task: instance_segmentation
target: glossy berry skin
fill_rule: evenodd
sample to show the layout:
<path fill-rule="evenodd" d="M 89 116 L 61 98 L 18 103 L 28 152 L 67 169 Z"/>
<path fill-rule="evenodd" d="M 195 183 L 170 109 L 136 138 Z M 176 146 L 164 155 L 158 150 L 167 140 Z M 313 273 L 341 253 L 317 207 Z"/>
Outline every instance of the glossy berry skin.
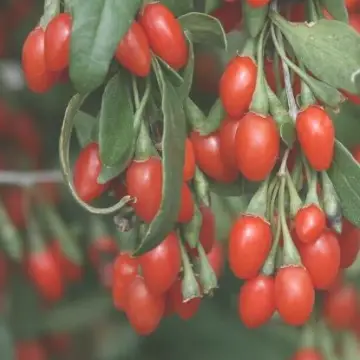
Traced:
<path fill-rule="evenodd" d="M 195 298 L 183 303 L 182 288 L 182 282 L 179 278 L 172 286 L 169 291 L 167 295 L 168 299 L 171 303 L 171 306 L 174 312 L 183 320 L 188 320 L 196 314 L 199 309 L 201 302 L 201 298 Z"/>
<path fill-rule="evenodd" d="M 235 151 L 236 145 L 235 138 L 236 140 L 236 134 L 241 118 L 234 119 L 230 118 L 226 118 L 222 123 L 219 131 L 220 143 L 220 152 L 222 160 L 226 165 L 227 167 L 232 169 L 237 170 L 237 164 Z"/>
<path fill-rule="evenodd" d="M 324 358 L 318 350 L 311 348 L 304 348 L 299 350 L 292 356 L 291 360 L 325 360 Z"/>
<path fill-rule="evenodd" d="M 61 272 L 64 279 L 69 282 L 77 282 L 81 280 L 82 276 L 82 269 L 80 265 L 76 264 L 66 257 L 62 250 L 61 245 L 58 240 L 53 240 L 50 245 L 51 252 L 57 264 L 57 265 Z"/>
<path fill-rule="evenodd" d="M 27 261 L 27 271 L 29 276 L 32 280 L 35 286 L 44 299 L 50 302 L 54 302 L 59 300 L 63 297 L 64 290 L 61 273 L 59 268 L 51 252 L 47 250 L 40 252 L 29 254 Z"/>
<path fill-rule="evenodd" d="M 284 322 L 292 326 L 299 326 L 305 324 L 310 318 L 315 299 L 315 291 L 309 274 L 305 268 L 293 266 L 290 266 L 279 269 L 275 278 L 275 300 L 277 309 Z"/>
<path fill-rule="evenodd" d="M 328 289 L 335 281 L 339 272 L 340 266 L 340 249 L 337 237 L 332 231 L 326 229 L 314 242 L 306 244 L 299 244 L 298 246 L 302 261 L 309 273 L 315 289 L 324 290 Z"/>
<path fill-rule="evenodd" d="M 51 89 L 57 80 L 57 74 L 52 72 L 47 68 L 45 60 L 45 32 L 41 27 L 37 27 L 29 33 L 23 45 L 22 54 L 22 66 L 25 79 L 30 90 L 36 93 L 45 93 Z"/>
<path fill-rule="evenodd" d="M 185 155 L 183 171 L 183 178 L 185 182 L 191 181 L 193 178 L 195 174 L 196 165 L 195 156 L 193 145 L 190 139 L 186 137 L 185 146 Z"/>
<path fill-rule="evenodd" d="M 229 168 L 223 161 L 220 151 L 220 138 L 218 132 L 215 132 L 207 136 L 202 136 L 197 132 L 191 132 L 191 140 L 193 145 L 195 156 L 196 162 L 199 167 L 206 175 L 215 180 L 219 182 L 226 183 L 230 183 L 235 181 L 238 176 L 237 170 Z"/>
<path fill-rule="evenodd" d="M 329 326 L 334 329 L 339 330 L 343 330 L 350 329 L 355 318 L 356 319 L 358 303 L 358 298 L 357 291 L 355 287 L 349 284 L 336 287 L 329 292 L 324 299 L 323 310 L 324 311 L 323 315 Z"/>
<path fill-rule="evenodd" d="M 235 144 L 235 151 L 238 170 L 250 181 L 262 181 L 267 177 L 274 167 L 279 155 L 280 147 L 280 138 L 276 123 L 271 116 L 264 117 L 249 111 L 241 120 L 236 133 Z"/>
<path fill-rule="evenodd" d="M 350 222 L 343 218 L 343 226 L 341 235 L 339 235 L 340 257 L 340 268 L 345 269 L 350 267 L 355 261 L 359 253 L 360 249 L 360 229 L 351 224 Z"/>
<path fill-rule="evenodd" d="M 246 327 L 251 328 L 256 328 L 262 326 L 270 320 L 276 309 L 275 306 L 275 292 L 274 279 L 271 277 L 263 275 L 258 275 L 258 276 L 247 281 L 241 288 L 238 299 L 238 311 L 240 318 Z"/>
<path fill-rule="evenodd" d="M 154 53 L 164 60 L 169 66 L 176 70 L 180 69 L 187 63 L 188 57 L 188 48 L 182 28 L 180 24 L 171 11 L 161 3 L 155 2 L 146 5 L 141 12 L 139 18 L 139 22 L 144 29 L 149 41 L 150 46 Z"/>
<path fill-rule="evenodd" d="M 247 0 L 245 1 L 249 4 L 248 5 L 254 8 L 259 8 L 265 6 L 269 4 L 270 0 Z"/>
<path fill-rule="evenodd" d="M 99 184 L 97 179 L 101 171 L 102 166 L 99 153 L 99 147 L 97 143 L 92 142 L 83 148 L 80 153 L 75 163 L 73 173 L 73 181 L 75 189 L 78 195 L 84 202 L 89 203 L 94 200 L 100 196 L 106 191 L 108 184 Z"/>
<path fill-rule="evenodd" d="M 150 223 L 156 215 L 161 203 L 162 195 L 162 164 L 160 158 L 152 157 L 144 161 L 133 161 L 128 168 L 126 174 L 127 193 L 135 199 L 133 207 L 137 215 L 145 222 Z M 178 222 L 183 223 L 189 222 L 192 219 L 194 211 L 194 203 L 191 192 L 187 184 L 184 181 L 181 191 L 181 203 L 178 218 Z"/>
<path fill-rule="evenodd" d="M 181 267 L 181 255 L 179 241 L 175 233 L 172 232 L 158 245 L 150 251 L 139 257 L 139 263 L 140 263 L 144 280 L 148 288 L 151 293 L 160 295 L 165 293 L 172 285 L 178 277 Z"/>
<path fill-rule="evenodd" d="M 127 69 L 133 74 L 140 77 L 145 77 L 149 74 L 151 66 L 151 57 L 150 46 L 146 35 L 144 30 L 138 22 L 134 21 L 133 22 L 127 33 L 125 35 L 120 42 L 117 48 L 115 53 L 115 57 L 121 65 L 122 65 Z"/>
<path fill-rule="evenodd" d="M 54 72 L 59 72 L 65 69 L 69 66 L 70 40 L 72 24 L 72 19 L 70 13 L 61 13 L 54 17 L 49 23 L 46 28 L 45 33 L 45 60 L 47 69 Z"/>
<path fill-rule="evenodd" d="M 236 56 L 228 64 L 220 80 L 219 91 L 221 100 L 228 115 L 234 118 L 240 117 L 248 110 L 251 103 L 256 84 L 257 71 L 257 67 L 254 61 L 249 57 Z"/>
<path fill-rule="evenodd" d="M 306 243 L 310 243 L 315 241 L 322 233 L 325 228 L 326 224 L 326 216 L 320 207 L 314 204 L 311 204 L 300 209 L 297 213 L 294 220 L 295 224 L 295 230 L 298 238 L 301 242 Z"/>
<path fill-rule="evenodd" d="M 250 279 L 256 276 L 265 262 L 271 247 L 272 237 L 270 226 L 266 221 L 259 217 L 249 216 L 241 216 L 234 224 L 231 230 L 228 250 L 229 254 L 229 264 L 234 275 L 241 279 Z"/>
<path fill-rule="evenodd" d="M 134 330 L 140 335 L 145 336 L 150 334 L 156 330 L 159 325 L 164 313 L 165 307 L 165 299 L 164 295 L 159 296 L 151 293 L 147 287 L 143 277 L 137 276 L 130 285 L 128 289 L 127 302 L 125 312 L 130 323 Z"/>
<path fill-rule="evenodd" d="M 330 166 L 333 158 L 335 138 L 335 131 L 333 123 L 330 117 L 322 107 L 316 105 L 312 105 L 299 113 L 296 120 L 296 128 L 298 140 L 304 153 L 312 168 L 318 171 L 322 171 L 327 170 Z"/>
<path fill-rule="evenodd" d="M 118 310 L 125 310 L 127 301 L 127 297 L 128 289 L 133 281 L 134 281 L 138 273 L 139 263 L 137 258 L 133 258 L 130 254 L 126 253 L 120 253 L 116 258 L 114 262 L 114 268 L 113 272 L 114 276 L 112 293 L 114 305 Z"/>

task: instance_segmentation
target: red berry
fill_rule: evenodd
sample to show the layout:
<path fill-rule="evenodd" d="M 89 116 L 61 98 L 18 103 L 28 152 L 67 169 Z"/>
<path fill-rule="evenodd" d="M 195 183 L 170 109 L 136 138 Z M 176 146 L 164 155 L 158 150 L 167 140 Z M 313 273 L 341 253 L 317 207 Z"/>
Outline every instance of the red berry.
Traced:
<path fill-rule="evenodd" d="M 297 351 L 291 359 L 292 360 L 324 360 L 324 358 L 318 350 L 311 348 L 304 348 L 302 349 Z"/>
<path fill-rule="evenodd" d="M 150 251 L 139 257 L 139 262 L 141 266 L 144 279 L 148 289 L 154 294 L 164 294 L 172 285 L 178 277 L 181 267 L 181 255 L 179 241 L 175 233 L 170 233 L 160 244 Z"/>
<path fill-rule="evenodd" d="M 245 326 L 249 328 L 256 328 L 262 326 L 270 320 L 276 309 L 275 306 L 275 292 L 274 279 L 271 277 L 263 275 L 258 275 L 257 277 L 246 281 L 244 285 L 241 288 L 238 300 L 238 312 L 241 319 Z"/>
<path fill-rule="evenodd" d="M 320 207 L 314 204 L 311 204 L 300 209 L 297 213 L 295 217 L 295 229 L 299 240 L 304 243 L 310 243 L 315 241 L 321 234 L 325 228 L 326 224 L 326 218 L 325 214 Z"/>
<path fill-rule="evenodd" d="M 138 275 L 132 282 L 128 289 L 126 308 L 126 314 L 129 321 L 134 330 L 140 335 L 148 335 L 155 331 L 159 325 L 164 313 L 165 307 L 165 299 L 164 295 L 155 295 L 150 292 L 143 278 Z"/>
<path fill-rule="evenodd" d="M 119 44 L 116 50 L 115 56 L 118 61 L 121 64 L 132 73 L 137 76 L 141 77 L 145 77 L 149 74 L 151 66 L 151 57 L 150 46 L 147 37 L 143 28 L 138 22 L 134 21 L 128 31 L 122 39 Z"/>
<path fill-rule="evenodd" d="M 257 72 L 257 67 L 253 59 L 249 57 L 237 56 L 231 60 L 227 66 L 220 80 L 220 95 L 224 108 L 229 115 L 234 118 L 242 116 L 249 108 L 252 99 L 256 84 Z"/>
<path fill-rule="evenodd" d="M 248 215 L 249 216 L 242 216 L 236 221 L 231 230 L 228 250 L 229 252 L 229 264 L 231 269 L 235 276 L 242 279 L 250 279 L 256 276 L 265 262 L 271 247 L 272 239 L 272 235 L 270 225 L 266 221 L 261 218 Z"/>
<path fill-rule="evenodd" d="M 53 18 L 49 23 L 46 28 L 45 33 L 45 60 L 47 69 L 55 72 L 59 72 L 65 69 L 69 66 L 70 39 L 72 24 L 72 19 L 70 13 L 61 13 Z"/>
<path fill-rule="evenodd" d="M 171 67 L 176 70 L 178 70 L 186 64 L 188 59 L 188 48 L 182 28 L 179 22 L 168 8 L 159 2 L 152 3 L 148 3 L 140 13 L 139 20 L 140 23 L 144 29 L 149 40 L 152 51 L 161 58 Z"/>
<path fill-rule="evenodd" d="M 340 267 L 343 269 L 350 267 L 356 260 L 360 250 L 360 229 L 356 227 L 349 222 L 345 219 L 343 219 L 343 227 L 341 235 L 339 235 L 340 257 Z"/>
<path fill-rule="evenodd" d="M 83 201 L 88 203 L 94 200 L 104 193 L 107 188 L 109 184 L 100 184 L 97 180 L 102 168 L 102 166 L 99 154 L 99 147 L 97 143 L 89 143 L 86 147 L 82 149 L 76 161 L 74 166 L 73 177 L 74 186 L 76 191 L 78 195 Z"/>
<path fill-rule="evenodd" d="M 337 237 L 334 233 L 327 229 L 312 243 L 306 244 L 299 244 L 298 246 L 301 256 L 302 261 L 310 275 L 315 288 L 324 290 L 329 288 L 334 282 L 339 272 L 340 264 L 340 249 Z"/>
<path fill-rule="evenodd" d="M 240 121 L 237 129 L 235 141 L 235 150 L 237 165 L 240 172 L 250 181 L 262 181 L 268 176 L 274 167 L 278 158 L 280 149 L 280 137 L 276 123 L 271 116 L 264 117 L 249 111 Z"/>
<path fill-rule="evenodd" d="M 315 296 L 314 288 L 309 274 L 304 267 L 290 266 L 288 267 L 284 267 L 278 270 L 275 280 L 275 296 L 276 306 L 279 314 L 285 323 L 294 326 L 299 326 L 305 324 L 309 319 L 314 306 Z"/>
<path fill-rule="evenodd" d="M 335 129 L 332 120 L 323 108 L 316 105 L 312 105 L 301 111 L 298 115 L 296 121 L 296 129 L 299 142 L 303 151 L 311 166 L 317 171 L 327 170 L 330 166 L 333 158 L 335 139 Z"/>

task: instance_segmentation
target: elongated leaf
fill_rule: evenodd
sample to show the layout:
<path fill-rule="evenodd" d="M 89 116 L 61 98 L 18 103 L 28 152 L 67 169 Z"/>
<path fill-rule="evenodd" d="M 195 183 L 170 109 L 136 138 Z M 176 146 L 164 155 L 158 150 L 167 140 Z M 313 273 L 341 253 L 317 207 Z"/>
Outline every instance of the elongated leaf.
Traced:
<path fill-rule="evenodd" d="M 336 134 L 336 138 L 343 144 L 347 147 L 352 147 L 359 144 L 360 124 L 360 107 L 348 101 L 340 105 L 339 111 L 332 111 L 331 109 L 327 109 L 335 126 Z"/>
<path fill-rule="evenodd" d="M 214 17 L 203 13 L 192 12 L 179 17 L 178 19 L 185 30 L 187 30 L 191 33 L 193 41 L 198 43 L 211 45 L 226 49 L 227 45 L 226 35 L 220 21 Z"/>
<path fill-rule="evenodd" d="M 151 223 L 139 247 L 134 254 L 140 255 L 150 250 L 158 245 L 174 227 L 176 222 L 180 206 L 181 187 L 183 182 L 182 177 L 184 158 L 184 150 L 186 134 L 186 126 L 185 117 L 181 102 L 178 101 L 179 94 L 171 83 L 164 77 L 160 67 L 156 61 L 157 74 L 162 91 L 162 108 L 164 119 L 163 138 L 162 142 L 163 156 L 163 180 L 162 199 L 160 208 L 156 216 Z"/>
<path fill-rule="evenodd" d="M 330 14 L 335 20 L 337 20 L 341 21 L 345 23 L 348 23 L 349 17 L 348 19 L 348 14 L 344 0 L 320 0 L 320 1 L 323 6 Z"/>
<path fill-rule="evenodd" d="M 331 167 L 328 172 L 328 174 L 335 188 L 340 200 L 344 216 L 352 223 L 356 226 L 360 226 L 360 167 L 349 151 L 338 141 L 336 141 L 334 159 Z"/>
<path fill-rule="evenodd" d="M 74 120 L 74 126 L 77 138 L 81 147 L 84 147 L 89 143 L 95 140 L 94 137 L 94 130 L 97 123 L 97 119 L 94 117 L 82 111 L 80 111 L 75 115 Z"/>
<path fill-rule="evenodd" d="M 219 97 L 215 102 L 211 108 L 206 120 L 201 128 L 198 129 L 200 134 L 205 136 L 217 130 L 220 126 L 226 115 L 226 113 L 224 109 L 221 101 Z"/>
<path fill-rule="evenodd" d="M 268 6 L 257 7 L 255 8 L 250 6 L 247 1 L 242 1 L 243 7 L 244 19 L 245 27 L 250 35 L 255 38 L 259 34 L 265 23 L 269 9 Z"/>
<path fill-rule="evenodd" d="M 122 76 L 123 72 L 115 75 L 108 83 L 103 94 L 100 115 L 99 144 L 101 161 L 106 166 L 112 166 L 118 163 L 129 150 L 133 143 L 134 135 L 134 117 L 131 96 L 126 78 Z"/>
<path fill-rule="evenodd" d="M 116 49 L 119 42 L 128 30 L 143 0 L 77 0 L 72 2 L 72 11 L 73 19 L 70 54 L 70 77 L 76 89 L 80 93 L 84 93 L 91 92 L 103 83 Z"/>
<path fill-rule="evenodd" d="M 203 11 L 206 13 L 210 13 L 219 8 L 223 1 L 221 0 L 204 0 L 205 6 Z"/>
<path fill-rule="evenodd" d="M 207 119 L 205 115 L 201 109 L 189 98 L 187 98 L 185 102 L 184 107 L 185 112 L 188 122 L 194 130 L 200 131 L 202 129 L 206 126 Z"/>
<path fill-rule="evenodd" d="M 299 59 L 315 76 L 336 88 L 344 89 L 352 93 L 357 93 L 356 80 L 356 76 L 360 71 L 360 37 L 358 33 L 347 24 L 334 20 L 320 20 L 314 24 L 292 23 L 288 22 L 278 14 L 272 13 L 271 16 L 275 23 L 280 28 L 284 35 L 291 45 L 296 55 Z"/>
<path fill-rule="evenodd" d="M 185 34 L 187 38 L 189 45 L 189 55 L 187 64 L 182 74 L 183 83 L 181 84 L 179 92 L 181 96 L 181 99 L 185 99 L 189 96 L 191 89 L 193 80 L 194 72 L 194 52 L 191 34 L 187 31 L 185 31 Z"/>
<path fill-rule="evenodd" d="M 165 5 L 177 16 L 179 16 L 187 13 L 192 10 L 194 6 L 193 3 L 194 0 L 162 0 L 161 3 Z"/>
<path fill-rule="evenodd" d="M 112 166 L 103 165 L 100 173 L 98 177 L 97 181 L 102 184 L 106 183 L 116 177 L 124 171 L 127 167 L 133 158 L 135 150 L 137 140 L 143 115 L 145 110 L 145 107 L 149 99 L 151 87 L 149 81 L 147 81 L 146 89 L 142 98 L 139 106 L 134 116 L 133 125 L 133 135 L 131 144 L 126 149 L 126 151 L 122 152 L 122 156 L 116 164 Z"/>

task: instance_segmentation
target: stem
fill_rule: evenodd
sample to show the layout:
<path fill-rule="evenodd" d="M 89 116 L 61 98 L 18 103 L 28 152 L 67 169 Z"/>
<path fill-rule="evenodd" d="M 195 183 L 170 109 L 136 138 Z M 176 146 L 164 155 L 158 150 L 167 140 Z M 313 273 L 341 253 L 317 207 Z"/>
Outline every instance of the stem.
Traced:
<path fill-rule="evenodd" d="M 212 295 L 214 288 L 215 290 L 218 286 L 217 278 L 215 273 L 212 267 L 211 266 L 201 243 L 199 242 L 197 246 L 197 250 L 199 255 L 199 258 L 197 264 L 198 264 L 199 274 L 200 280 L 204 294 L 207 294 Z"/>
<path fill-rule="evenodd" d="M 271 224 L 272 222 L 273 212 L 273 208 L 271 207 L 273 199 L 274 192 L 276 188 L 278 185 L 278 178 L 276 177 L 274 177 L 270 184 L 268 188 L 267 210 L 267 217 L 270 221 Z"/>
<path fill-rule="evenodd" d="M 301 261 L 300 256 L 292 240 L 290 232 L 286 221 L 285 206 L 285 197 L 286 181 L 286 177 L 282 177 L 281 180 L 279 193 L 278 204 L 279 213 L 282 231 L 284 244 L 283 248 L 284 252 L 283 257 L 283 266 L 300 266 L 302 265 Z"/>
<path fill-rule="evenodd" d="M 285 89 L 287 97 L 289 112 L 290 115 L 294 121 L 295 122 L 297 116 L 298 110 L 295 98 L 294 96 L 292 84 L 291 77 L 288 65 L 284 59 L 283 57 L 282 60 L 281 59 L 284 75 L 284 79 Z M 284 46 L 283 37 L 279 29 L 277 29 L 277 36 L 279 43 L 279 45 L 284 52 Z M 273 39 L 276 38 L 274 30 L 272 26 L 272 35 Z"/>
<path fill-rule="evenodd" d="M 46 28 L 48 24 L 54 16 L 55 17 L 60 11 L 60 0 L 45 0 L 44 3 L 44 12 L 40 20 L 40 26 L 44 29 Z"/>
<path fill-rule="evenodd" d="M 268 22 L 266 22 L 260 34 L 257 46 L 257 66 L 258 68 L 257 75 L 255 92 L 253 98 L 253 100 L 250 107 L 250 111 L 263 115 L 268 115 L 269 111 L 269 103 L 266 89 L 264 75 L 265 77 L 264 70 L 264 45 L 266 41 L 268 33 L 267 32 L 268 26 Z"/>
<path fill-rule="evenodd" d="M 273 62 L 273 67 L 275 79 L 276 89 L 276 94 L 279 98 L 283 89 L 281 81 L 280 70 L 280 58 L 278 53 L 276 52 L 275 51 Z"/>
<path fill-rule="evenodd" d="M 317 193 L 317 173 L 311 168 L 310 167 L 304 155 L 302 158 L 306 173 L 308 185 L 308 192 L 305 200 L 305 204 L 309 205 L 310 204 L 314 204 L 320 207 L 320 204 L 319 199 Z"/>
<path fill-rule="evenodd" d="M 302 205 L 302 201 L 299 195 L 290 175 L 288 171 L 286 171 L 286 176 L 288 189 L 290 197 L 290 214 L 291 218 L 294 218 L 301 207 Z"/>
<path fill-rule="evenodd" d="M 189 257 L 181 240 L 179 243 L 181 254 L 183 270 L 182 293 L 183 298 L 183 302 L 187 302 L 192 299 L 197 298 L 201 296 L 199 285 L 195 277 Z"/>
<path fill-rule="evenodd" d="M 271 32 L 273 43 L 283 62 L 297 74 L 302 80 L 306 82 L 307 85 L 311 86 L 311 79 L 308 74 L 299 67 L 289 60 L 280 44 L 279 43 L 276 37 L 275 31 L 274 29 L 274 25 L 272 25 L 271 28 Z M 296 99 L 293 96 L 291 100 L 292 104 L 290 109 L 290 103 L 289 106 L 290 111 L 293 119 L 296 119 L 297 111 Z M 284 71 L 285 73 L 285 68 Z"/>
<path fill-rule="evenodd" d="M 283 156 L 283 157 L 278 173 L 278 177 L 284 177 L 286 176 L 287 166 L 287 162 L 290 152 L 291 149 L 289 147 L 285 152 Z"/>
<path fill-rule="evenodd" d="M 25 187 L 35 185 L 33 184 L 48 183 L 63 183 L 63 178 L 61 172 L 58 170 L 42 170 L 40 171 L 0 171 L 0 184 L 5 184 L 23 186 Z"/>

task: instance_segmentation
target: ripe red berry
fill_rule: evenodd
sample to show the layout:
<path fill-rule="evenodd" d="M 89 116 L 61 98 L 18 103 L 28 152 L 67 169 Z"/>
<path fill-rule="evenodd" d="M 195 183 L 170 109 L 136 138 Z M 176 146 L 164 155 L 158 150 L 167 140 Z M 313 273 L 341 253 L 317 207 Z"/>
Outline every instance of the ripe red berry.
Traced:
<path fill-rule="evenodd" d="M 263 275 L 258 275 L 258 276 L 245 282 L 240 291 L 238 301 L 238 312 L 241 319 L 245 326 L 249 328 L 256 328 L 265 324 L 270 320 L 276 309 L 275 304 L 275 290 L 274 279 L 271 277 Z"/>
<path fill-rule="evenodd" d="M 49 23 L 46 28 L 45 33 L 45 60 L 47 69 L 54 72 L 59 72 L 65 69 L 69 66 L 70 38 L 72 25 L 72 19 L 70 13 L 61 13 L 53 18 Z"/>
<path fill-rule="evenodd" d="M 324 358 L 321 353 L 317 350 L 312 348 L 305 348 L 298 350 L 293 356 L 291 359 L 292 360 L 324 360 Z"/>
<path fill-rule="evenodd" d="M 248 215 L 246 216 L 242 216 L 236 221 L 231 230 L 228 250 L 229 254 L 229 264 L 231 269 L 235 276 L 242 279 L 250 279 L 256 276 L 265 262 L 271 247 L 272 239 L 272 235 L 270 225 L 263 218 Z"/>
<path fill-rule="evenodd" d="M 296 233 L 299 240 L 304 243 L 310 243 L 315 241 L 321 234 L 325 228 L 326 224 L 326 216 L 320 207 L 314 204 L 311 204 L 300 209 L 297 213 L 294 220 Z"/>
<path fill-rule="evenodd" d="M 315 299 L 315 293 L 311 278 L 306 269 L 302 267 L 292 266 L 280 268 L 275 278 L 275 296 L 276 306 L 279 314 L 285 323 L 294 326 L 299 326 L 305 324 L 310 318 Z"/>
<path fill-rule="evenodd" d="M 253 59 L 249 57 L 236 56 L 228 64 L 220 80 L 220 95 L 224 108 L 229 115 L 234 118 L 242 116 L 249 108 L 255 90 L 257 73 L 257 67 Z"/>
<path fill-rule="evenodd" d="M 333 158 L 335 139 L 335 129 L 332 120 L 323 108 L 317 105 L 313 105 L 308 107 L 299 113 L 296 120 L 296 129 L 299 142 L 303 151 L 311 166 L 317 171 L 327 170 L 330 166 Z"/>

